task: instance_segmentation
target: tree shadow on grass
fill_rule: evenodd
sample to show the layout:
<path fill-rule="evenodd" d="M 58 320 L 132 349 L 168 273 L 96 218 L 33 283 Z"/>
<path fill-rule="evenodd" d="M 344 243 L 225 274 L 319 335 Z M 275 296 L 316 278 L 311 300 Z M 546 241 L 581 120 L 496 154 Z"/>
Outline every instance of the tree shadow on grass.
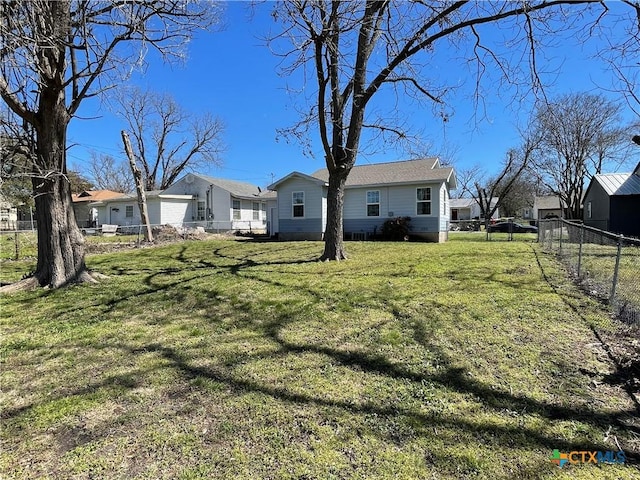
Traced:
<path fill-rule="evenodd" d="M 321 391 L 301 393 L 283 383 L 255 380 L 234 372 L 232 368 L 244 361 L 259 358 L 312 353 L 328 357 L 334 363 L 356 372 L 369 373 L 406 383 L 421 384 L 425 382 L 437 384 L 453 392 L 473 396 L 487 410 L 502 415 L 505 410 L 526 412 L 551 421 L 559 420 L 579 422 L 605 430 L 612 425 L 632 431 L 624 422 L 625 417 L 634 416 L 633 409 L 610 412 L 595 409 L 575 408 L 535 399 L 525 395 L 516 395 L 477 380 L 455 365 L 453 359 L 435 345 L 423 343 L 438 359 L 442 368 L 435 374 L 420 373 L 393 362 L 383 355 L 339 348 L 316 342 L 293 342 L 283 335 L 284 328 L 291 327 L 294 318 L 289 310 L 289 316 L 283 314 L 276 316 L 259 327 L 276 347 L 268 352 L 241 354 L 231 363 L 217 366 L 201 366 L 189 356 L 187 351 L 160 343 L 149 343 L 142 346 L 114 345 L 110 344 L 104 348 L 120 348 L 124 354 L 135 356 L 153 353 L 188 381 L 200 378 L 208 379 L 225 385 L 236 392 L 256 392 L 289 403 L 339 409 L 362 415 L 373 415 L 390 421 L 399 419 L 417 427 L 413 430 L 420 436 L 429 428 L 443 428 L 460 431 L 472 436 L 484 438 L 489 443 L 508 448 L 518 447 L 568 451 L 581 450 L 610 450 L 611 444 L 561 439 L 531 427 L 484 422 L 438 412 L 425 413 L 402 404 L 390 405 L 382 401 L 353 399 L 331 399 Z M 224 266 L 202 260 L 192 266 L 199 272 L 196 276 L 156 283 L 157 278 L 174 276 L 176 272 L 172 269 L 150 271 L 147 284 L 152 289 L 132 293 L 107 306 L 113 309 L 120 301 L 136 299 L 165 290 L 169 291 L 194 280 L 224 272 L 237 275 L 243 272 L 252 278 L 277 286 L 287 287 L 276 280 L 264 278 L 250 273 L 251 269 L 258 266 L 309 263 L 316 260 L 289 262 L 285 261 L 265 262 L 254 261 L 250 256 L 238 258 L 219 252 L 215 254 L 232 261 Z M 113 389 L 115 395 L 122 389 L 133 389 L 139 384 L 129 375 L 122 378 L 114 375 L 64 395 L 81 395 L 105 388 Z M 23 415 L 30 407 L 3 412 L 2 419 Z M 628 461 L 639 462 L 639 452 L 626 452 Z M 312 289 L 301 289 L 304 294 L 312 295 L 317 300 L 321 298 L 320 293 Z M 255 313 L 250 304 L 240 307 Z M 80 431 L 80 440 L 84 441 L 84 433 Z M 388 435 L 380 429 L 380 435 Z M 400 312 L 392 312 L 396 317 Z"/>
<path fill-rule="evenodd" d="M 356 414 L 374 414 L 379 417 L 388 418 L 402 417 L 414 425 L 449 428 L 492 439 L 493 443 L 511 448 L 521 447 L 568 451 L 590 451 L 611 449 L 611 445 L 586 441 L 571 441 L 547 435 L 530 427 L 500 425 L 469 420 L 458 416 L 449 416 L 435 412 L 427 414 L 400 405 L 386 406 L 370 401 L 355 401 L 330 399 L 320 393 L 316 395 L 295 392 L 285 387 L 234 376 L 232 372 L 224 368 L 203 367 L 192 364 L 173 348 L 156 344 L 149 344 L 130 353 L 155 352 L 190 380 L 204 378 L 225 384 L 236 391 L 260 393 L 285 402 L 343 409 Z M 499 411 L 507 409 L 525 411 L 530 414 L 536 414 L 549 420 L 565 420 L 585 423 L 604 429 L 612 425 L 628 428 L 619 419 L 633 413 L 629 411 L 605 412 L 578 410 L 548 403 L 494 389 L 471 378 L 459 368 L 447 366 L 444 372 L 434 375 L 420 375 L 393 364 L 384 358 L 312 345 L 299 345 L 289 344 L 280 340 L 283 349 L 277 354 L 311 352 L 327 355 L 339 364 L 365 372 L 383 375 L 396 379 L 421 383 L 426 382 L 437 383 L 456 392 L 475 395 L 488 409 Z M 636 452 L 626 452 L 628 462 L 640 463 L 640 455 Z"/>
<path fill-rule="evenodd" d="M 640 402 L 636 396 L 637 392 L 635 388 L 636 381 L 635 377 L 637 370 L 629 369 L 621 363 L 620 359 L 613 353 L 612 349 L 602 337 L 594 325 L 590 324 L 576 305 L 569 300 L 569 296 L 559 291 L 558 287 L 554 284 L 546 273 L 536 250 L 532 246 L 532 250 L 543 277 L 545 281 L 553 291 L 562 301 L 566 305 L 579 317 L 584 321 L 585 325 L 588 325 L 595 337 L 602 346 L 611 362 L 615 365 L 616 371 L 607 378 L 613 383 L 617 383 L 623 385 L 625 391 L 635 406 L 636 413 L 640 415 Z M 615 379 L 615 382 L 610 380 Z"/>

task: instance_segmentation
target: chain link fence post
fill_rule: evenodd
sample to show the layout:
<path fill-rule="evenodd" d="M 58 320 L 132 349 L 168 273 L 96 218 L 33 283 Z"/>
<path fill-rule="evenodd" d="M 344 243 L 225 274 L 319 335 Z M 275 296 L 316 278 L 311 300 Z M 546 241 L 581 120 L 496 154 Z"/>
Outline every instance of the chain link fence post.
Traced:
<path fill-rule="evenodd" d="M 605 231 L 586 225 L 560 219 L 540 223 L 539 238 L 543 249 L 556 255 L 570 270 L 575 280 L 585 292 L 609 304 L 617 318 L 627 323 L 640 323 L 640 244 L 640 240 Z M 564 235 L 564 227 L 568 233 Z M 555 229 L 560 227 L 560 233 Z"/>
<path fill-rule="evenodd" d="M 620 259 L 622 250 L 623 236 L 619 235 L 617 242 L 617 252 L 612 282 L 612 286 L 609 300 L 609 304 L 613 304 L 614 300 L 615 300 L 616 290 L 619 274 Z"/>
<path fill-rule="evenodd" d="M 578 254 L 577 275 L 580 280 L 581 277 L 582 255 L 582 254 L 584 239 L 584 224 L 581 224 L 580 229 L 580 240 Z"/>

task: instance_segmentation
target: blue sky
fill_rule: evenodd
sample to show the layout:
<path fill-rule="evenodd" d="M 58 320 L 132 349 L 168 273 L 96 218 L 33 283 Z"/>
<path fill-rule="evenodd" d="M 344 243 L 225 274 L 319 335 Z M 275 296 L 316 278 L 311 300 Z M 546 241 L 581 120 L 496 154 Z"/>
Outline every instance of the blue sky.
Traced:
<path fill-rule="evenodd" d="M 290 93 L 286 87 L 303 88 L 300 77 L 283 77 L 278 74 L 279 59 L 259 39 L 278 27 L 269 16 L 272 4 L 262 4 L 252 15 L 246 2 L 229 2 L 225 12 L 225 30 L 212 33 L 202 33 L 190 43 L 188 59 L 183 66 L 167 65 L 150 57 L 145 73 L 136 73 L 127 81 L 142 87 L 169 93 L 188 111 L 198 114 L 208 111 L 219 117 L 225 124 L 224 141 L 227 147 L 222 156 L 223 165 L 199 172 L 214 176 L 245 181 L 264 186 L 294 170 L 310 173 L 324 166 L 323 155 L 312 129 L 314 159 L 304 155 L 300 143 L 277 140 L 276 129 L 291 126 L 300 118 L 297 109 L 304 106 L 303 96 Z M 478 164 L 490 172 L 496 170 L 508 149 L 520 144 L 518 128 L 525 124 L 531 108 L 530 98 L 514 102 L 511 90 L 485 83 L 484 107 L 482 111 L 475 110 L 471 96 L 475 79 L 469 70 L 451 61 L 456 53 L 443 49 L 428 67 L 443 79 L 461 87 L 449 100 L 446 110 L 451 115 L 445 125 L 431 105 L 402 100 L 401 115 L 408 120 L 423 140 L 433 147 L 421 153 L 452 154 L 454 165 L 459 169 Z M 543 77 L 554 84 L 546 93 L 551 96 L 564 93 L 590 91 L 614 95 L 598 88 L 613 89 L 612 79 L 602 63 L 589 58 L 597 44 L 597 39 L 577 45 L 563 38 L 557 47 L 545 52 L 543 70 L 551 72 Z M 68 161 L 71 168 L 83 172 L 93 151 L 123 158 L 120 133 L 125 124 L 109 111 L 107 103 L 91 100 L 84 103 L 78 114 L 82 117 L 98 117 L 90 120 L 73 119 L 69 128 L 68 142 L 75 145 L 69 151 Z M 359 164 L 408 159 L 411 153 L 389 146 L 359 156 Z M 398 102 L 394 96 L 380 90 L 369 108 L 385 108 Z M 625 112 L 628 121 L 632 118 L 630 112 Z"/>

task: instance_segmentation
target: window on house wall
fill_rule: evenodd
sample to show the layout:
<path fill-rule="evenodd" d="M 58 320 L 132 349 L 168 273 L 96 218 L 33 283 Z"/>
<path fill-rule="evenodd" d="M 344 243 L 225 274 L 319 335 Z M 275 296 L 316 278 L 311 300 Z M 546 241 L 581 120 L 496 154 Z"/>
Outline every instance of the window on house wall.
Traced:
<path fill-rule="evenodd" d="M 366 194 L 367 216 L 380 216 L 380 192 L 377 190 L 373 191 L 367 191 Z"/>
<path fill-rule="evenodd" d="M 204 220 L 205 218 L 205 202 L 203 201 L 198 201 L 197 206 L 197 219 L 200 220 Z"/>
<path fill-rule="evenodd" d="M 240 220 L 241 218 L 241 201 L 239 200 L 233 200 L 232 203 L 233 215 L 233 219 L 236 220 Z"/>
<path fill-rule="evenodd" d="M 133 218 L 133 215 L 134 209 L 133 205 L 127 205 L 125 208 L 125 217 L 128 218 Z"/>
<path fill-rule="evenodd" d="M 252 206 L 253 216 L 252 215 L 253 220 L 260 220 L 260 203 L 258 202 L 252 202 Z"/>
<path fill-rule="evenodd" d="M 292 192 L 293 218 L 304 218 L 304 192 Z"/>
<path fill-rule="evenodd" d="M 431 215 L 431 187 L 425 187 L 423 188 L 417 188 L 417 215 Z"/>

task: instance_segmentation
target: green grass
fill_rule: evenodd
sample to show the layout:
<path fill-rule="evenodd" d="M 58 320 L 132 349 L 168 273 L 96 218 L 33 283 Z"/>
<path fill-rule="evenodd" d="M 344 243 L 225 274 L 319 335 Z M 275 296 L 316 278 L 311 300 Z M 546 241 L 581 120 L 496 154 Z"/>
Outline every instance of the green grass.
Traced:
<path fill-rule="evenodd" d="M 2 317 L 2 418 L 0 468 L 1 478 L 179 478 L 183 479 L 274 478 L 280 479 L 397 478 L 505 479 L 516 478 L 640 478 L 640 470 L 630 465 L 571 465 L 560 469 L 549 462 L 553 450 L 614 450 L 616 440 L 636 462 L 640 453 L 637 412 L 622 388 L 607 381 L 614 367 L 591 329 L 614 329 L 606 312 L 571 286 L 558 263 L 529 242 L 476 242 L 456 235 L 446 244 L 402 243 L 348 243 L 349 261 L 337 263 L 317 263 L 320 243 L 260 243 L 225 240 L 181 243 L 169 246 L 89 256 L 88 266 L 111 277 L 99 285 L 86 285 L 55 291 L 41 290 L 0 298 Z M 6 282 L 32 269 L 30 262 L 3 264 L 0 279 Z"/>
<path fill-rule="evenodd" d="M 581 248 L 578 237 L 575 243 L 563 242 L 561 247 L 556 238 L 553 245 L 548 241 L 543 247 L 558 253 L 565 264 L 569 266 L 573 274 L 577 277 L 579 272 L 579 281 L 585 290 L 605 301 L 609 302 L 620 318 L 631 323 L 640 323 L 640 247 L 628 244 L 623 244 L 620 254 L 616 287 L 613 302 L 611 300 L 612 287 L 616 268 L 616 260 L 618 253 L 618 248 L 613 240 L 607 245 L 584 242 Z"/>
<path fill-rule="evenodd" d="M 19 260 L 37 259 L 37 233 L 33 232 L 21 232 L 17 233 L 13 232 L 8 233 L 0 232 L 0 262 L 11 260 L 16 260 L 16 256 Z M 116 244 L 127 246 L 135 245 L 138 239 L 138 235 L 124 235 L 106 236 L 98 235 L 96 236 L 90 235 L 85 237 L 88 252 L 100 250 L 100 246 L 107 246 L 112 247 Z"/>

